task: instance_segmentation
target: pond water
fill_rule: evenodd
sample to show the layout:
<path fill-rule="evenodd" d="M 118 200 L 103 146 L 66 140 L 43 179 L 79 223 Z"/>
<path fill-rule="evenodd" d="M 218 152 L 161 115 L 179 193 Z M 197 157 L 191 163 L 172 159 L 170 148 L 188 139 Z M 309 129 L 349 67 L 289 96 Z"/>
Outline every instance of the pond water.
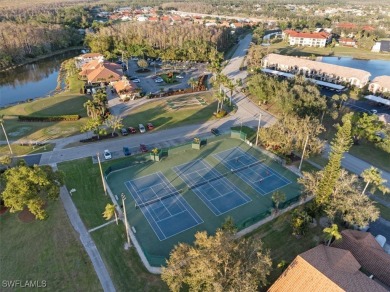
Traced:
<path fill-rule="evenodd" d="M 39 97 L 44 97 L 50 95 L 55 89 L 57 85 L 57 78 L 61 63 L 65 60 L 73 57 L 79 54 L 78 50 L 66 53 L 57 55 L 32 63 L 21 66 L 9 71 L 4 72 L 0 72 L 0 108 L 9 105 L 14 104 Z"/>
<path fill-rule="evenodd" d="M 359 69 L 367 71 L 371 73 L 370 81 L 371 80 L 378 76 L 385 75 L 390 76 L 390 61 L 380 60 L 368 60 L 356 59 L 348 57 L 322 57 L 322 62 L 326 63 L 331 64 Z"/>

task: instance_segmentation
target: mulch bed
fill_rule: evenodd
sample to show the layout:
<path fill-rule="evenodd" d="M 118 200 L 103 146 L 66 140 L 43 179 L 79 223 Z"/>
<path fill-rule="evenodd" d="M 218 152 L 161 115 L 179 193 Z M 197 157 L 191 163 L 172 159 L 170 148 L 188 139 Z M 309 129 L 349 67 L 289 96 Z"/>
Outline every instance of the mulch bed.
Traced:
<path fill-rule="evenodd" d="M 0 209 L 0 215 L 5 214 L 7 212 L 8 208 L 4 206 L 1 206 Z"/>
<path fill-rule="evenodd" d="M 34 215 L 27 209 L 29 208 L 24 208 L 24 210 L 19 213 L 18 216 L 18 217 L 22 222 L 27 223 L 31 222 L 36 220 Z"/>
<path fill-rule="evenodd" d="M 115 138 L 119 136 L 118 133 L 114 133 L 114 136 L 110 133 L 106 135 L 100 135 L 98 140 L 98 136 L 92 136 L 91 138 L 85 139 L 80 140 L 80 142 L 85 143 L 101 141 L 103 140 Z"/>

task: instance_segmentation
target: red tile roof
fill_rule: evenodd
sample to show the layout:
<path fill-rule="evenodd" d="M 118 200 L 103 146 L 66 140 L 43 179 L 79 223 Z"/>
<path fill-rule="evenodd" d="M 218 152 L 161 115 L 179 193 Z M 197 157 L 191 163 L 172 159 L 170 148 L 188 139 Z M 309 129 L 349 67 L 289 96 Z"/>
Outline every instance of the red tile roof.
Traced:
<path fill-rule="evenodd" d="M 362 292 L 373 291 L 380 292 L 388 291 L 366 275 L 359 271 L 360 265 L 349 251 L 322 245 L 320 245 L 297 256 L 294 260 L 274 284 L 270 287 L 269 291 L 272 292 L 276 291 L 281 292 L 292 292 L 313 291 L 317 292 L 340 291 Z"/>
<path fill-rule="evenodd" d="M 350 251 L 356 259 L 362 266 L 365 270 L 374 275 L 374 277 L 386 285 L 390 287 L 390 255 L 386 253 L 371 234 L 367 232 L 352 230 L 344 230 L 342 233 L 342 239 L 333 243 L 332 246 Z"/>
<path fill-rule="evenodd" d="M 327 39 L 330 35 L 330 34 L 325 32 L 311 33 L 300 32 L 292 30 L 285 30 L 284 33 L 292 37 L 307 38 L 323 39 Z"/>
<path fill-rule="evenodd" d="M 119 81 L 123 75 L 122 68 L 120 65 L 113 63 L 107 62 L 103 62 L 93 70 L 88 73 L 87 76 L 87 80 L 92 83 L 104 82 Z"/>
<path fill-rule="evenodd" d="M 342 28 L 353 29 L 357 28 L 357 25 L 353 24 L 354 23 L 343 22 L 338 24 L 337 23 L 337 27 Z"/>

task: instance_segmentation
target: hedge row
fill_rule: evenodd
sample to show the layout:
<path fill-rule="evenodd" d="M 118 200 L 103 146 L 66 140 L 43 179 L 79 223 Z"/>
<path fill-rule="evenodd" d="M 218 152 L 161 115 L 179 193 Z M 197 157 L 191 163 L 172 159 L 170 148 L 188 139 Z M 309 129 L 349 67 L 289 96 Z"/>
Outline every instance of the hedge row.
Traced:
<path fill-rule="evenodd" d="M 39 122 L 48 122 L 67 121 L 76 121 L 80 119 L 80 116 L 78 115 L 70 115 L 50 116 L 35 116 L 27 115 L 29 116 L 19 115 L 18 118 L 20 121 Z"/>

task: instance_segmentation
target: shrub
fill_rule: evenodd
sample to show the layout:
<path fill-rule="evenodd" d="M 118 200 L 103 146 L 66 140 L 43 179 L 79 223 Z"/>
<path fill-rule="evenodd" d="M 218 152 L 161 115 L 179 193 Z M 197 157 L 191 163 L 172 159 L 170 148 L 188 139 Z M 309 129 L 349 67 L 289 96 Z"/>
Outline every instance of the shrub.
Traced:
<path fill-rule="evenodd" d="M 226 116 L 227 112 L 224 110 L 220 110 L 216 115 L 217 118 L 221 118 L 225 116 Z"/>
<path fill-rule="evenodd" d="M 29 116 L 19 115 L 18 118 L 20 121 L 37 122 L 48 122 L 67 121 L 76 121 L 80 119 L 80 116 L 78 115 L 70 115 L 50 116 Z"/>

